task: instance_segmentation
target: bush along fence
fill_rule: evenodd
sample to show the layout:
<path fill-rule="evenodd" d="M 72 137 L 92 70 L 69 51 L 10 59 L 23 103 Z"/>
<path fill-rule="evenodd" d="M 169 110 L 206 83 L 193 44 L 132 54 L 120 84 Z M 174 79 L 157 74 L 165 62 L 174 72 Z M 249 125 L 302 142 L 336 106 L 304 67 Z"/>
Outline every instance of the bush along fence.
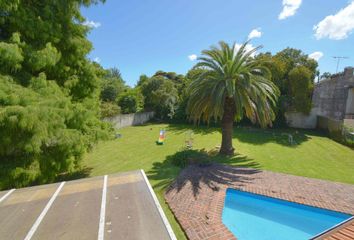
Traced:
<path fill-rule="evenodd" d="M 318 118 L 317 127 L 324 130 L 328 132 L 331 138 L 343 144 L 353 148 L 354 146 L 354 128 L 348 125 L 344 124 L 344 122 L 343 121 L 335 120 L 320 116 L 318 116 Z"/>
<path fill-rule="evenodd" d="M 111 117 L 107 117 L 103 119 L 104 121 L 109 122 L 116 128 L 118 129 L 123 127 L 139 125 L 143 124 L 149 121 L 154 117 L 155 113 L 153 112 L 140 112 L 142 113 L 124 114 L 116 115 Z"/>

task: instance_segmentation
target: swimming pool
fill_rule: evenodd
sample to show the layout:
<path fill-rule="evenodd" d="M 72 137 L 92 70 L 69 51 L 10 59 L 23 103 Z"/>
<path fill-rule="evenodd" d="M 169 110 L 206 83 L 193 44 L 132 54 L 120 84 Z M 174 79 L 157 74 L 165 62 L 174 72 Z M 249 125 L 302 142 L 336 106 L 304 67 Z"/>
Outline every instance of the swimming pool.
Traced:
<path fill-rule="evenodd" d="M 303 240 L 308 239 L 350 218 L 350 215 L 291 202 L 233 189 L 227 189 L 224 208 L 222 215 L 222 220 L 226 227 L 240 240 Z"/>

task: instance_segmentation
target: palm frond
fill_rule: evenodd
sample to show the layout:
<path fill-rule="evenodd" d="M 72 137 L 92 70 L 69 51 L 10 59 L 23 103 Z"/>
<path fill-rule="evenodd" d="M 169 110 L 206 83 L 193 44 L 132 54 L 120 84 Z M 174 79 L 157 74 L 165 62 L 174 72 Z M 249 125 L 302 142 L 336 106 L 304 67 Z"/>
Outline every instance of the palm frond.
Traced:
<path fill-rule="evenodd" d="M 201 68 L 206 70 L 196 78 L 191 84 L 189 88 L 190 97 L 187 106 L 187 112 L 192 120 L 196 122 L 202 121 L 210 121 L 210 119 L 221 119 L 224 112 L 225 98 L 232 98 L 235 104 L 235 120 L 240 120 L 245 116 L 253 122 L 257 123 L 264 127 L 271 124 L 275 117 L 273 109 L 279 96 L 279 90 L 270 80 L 271 75 L 264 62 L 256 60 L 252 57 L 255 52 L 259 50 L 262 46 L 247 50 L 248 40 L 235 52 L 236 44 L 230 45 L 221 40 L 218 47 L 214 46 L 209 49 L 202 52 L 202 57 L 198 58 L 198 62 L 194 68 Z"/>

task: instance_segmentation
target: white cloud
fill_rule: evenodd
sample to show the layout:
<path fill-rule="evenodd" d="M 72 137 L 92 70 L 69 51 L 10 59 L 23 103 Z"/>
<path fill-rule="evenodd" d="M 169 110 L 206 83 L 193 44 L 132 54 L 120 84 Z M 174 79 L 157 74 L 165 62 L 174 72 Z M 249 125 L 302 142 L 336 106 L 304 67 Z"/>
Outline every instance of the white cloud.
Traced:
<path fill-rule="evenodd" d="M 101 62 L 101 59 L 99 57 L 95 57 L 93 60 L 94 62 L 99 63 Z"/>
<path fill-rule="evenodd" d="M 315 36 L 318 39 L 327 38 L 335 40 L 339 40 L 347 38 L 350 33 L 354 30 L 354 0 L 348 6 L 344 8 L 339 11 L 334 15 L 330 15 L 326 17 L 316 25 L 314 26 Z"/>
<path fill-rule="evenodd" d="M 248 52 L 254 49 L 255 47 L 251 44 L 247 44 L 245 48 L 246 52 Z M 234 49 L 236 52 L 241 48 L 242 44 L 238 44 L 236 43 L 235 45 L 235 49 Z M 256 52 L 255 52 L 250 55 L 253 57 L 258 53 Z"/>
<path fill-rule="evenodd" d="M 195 54 L 190 55 L 188 56 L 189 60 L 194 61 L 197 59 L 197 55 Z"/>
<path fill-rule="evenodd" d="M 309 58 L 313 59 L 317 61 L 325 55 L 321 52 L 319 51 L 315 51 L 317 52 L 314 52 L 310 54 L 309 53 Z"/>
<path fill-rule="evenodd" d="M 291 16 L 295 15 L 296 12 L 300 6 L 302 2 L 302 0 L 283 0 L 282 4 L 283 6 L 282 12 L 279 14 L 278 19 L 281 20 L 285 19 Z"/>
<path fill-rule="evenodd" d="M 85 25 L 83 26 L 87 26 L 91 28 L 97 28 L 101 26 L 101 23 L 100 22 L 96 22 L 87 20 L 81 24 Z"/>
<path fill-rule="evenodd" d="M 262 31 L 261 33 L 260 29 L 254 29 L 249 33 L 248 38 L 249 39 L 256 38 L 260 38 L 262 35 Z"/>

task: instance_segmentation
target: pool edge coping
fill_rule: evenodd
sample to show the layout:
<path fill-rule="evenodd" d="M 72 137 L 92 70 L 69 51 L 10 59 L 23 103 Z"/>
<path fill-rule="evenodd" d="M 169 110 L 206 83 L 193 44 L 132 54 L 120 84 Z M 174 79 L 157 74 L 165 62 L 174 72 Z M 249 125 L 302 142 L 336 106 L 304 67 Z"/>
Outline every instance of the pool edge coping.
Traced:
<path fill-rule="evenodd" d="M 333 231 L 338 231 L 344 227 L 345 227 L 345 225 L 350 223 L 350 222 L 354 221 L 354 216 L 353 216 L 348 219 L 343 221 L 344 222 L 339 223 L 332 227 L 316 235 L 310 239 L 308 240 L 315 240 L 319 239 L 324 236 L 331 233 Z"/>
<path fill-rule="evenodd" d="M 354 214 L 338 210 L 328 208 L 312 205 L 311 204 L 298 202 L 293 200 L 279 197 L 277 197 L 270 195 L 259 193 L 258 193 L 251 191 L 244 190 L 240 188 L 234 187 L 230 186 L 232 187 L 226 187 L 226 192 L 228 188 L 229 189 L 232 189 L 247 193 L 249 193 L 259 195 L 266 197 L 275 199 L 279 200 L 288 201 L 288 202 L 302 205 L 319 209 L 332 211 L 335 212 L 343 214 L 346 214 L 351 216 L 349 219 L 354 218 Z M 347 218 L 347 220 L 343 221 L 343 223 L 348 220 Z"/>

